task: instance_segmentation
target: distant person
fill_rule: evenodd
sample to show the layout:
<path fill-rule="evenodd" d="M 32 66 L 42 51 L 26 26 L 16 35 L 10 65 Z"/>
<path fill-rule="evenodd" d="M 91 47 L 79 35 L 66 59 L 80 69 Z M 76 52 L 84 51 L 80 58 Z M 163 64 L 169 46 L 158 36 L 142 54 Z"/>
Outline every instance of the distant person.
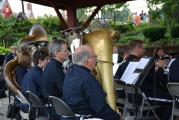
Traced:
<path fill-rule="evenodd" d="M 82 45 L 75 50 L 74 57 L 74 65 L 67 71 L 66 76 L 64 81 L 63 92 L 63 98 L 65 102 L 69 105 L 76 114 L 84 116 L 84 118 L 98 118 L 106 120 L 119 120 L 120 118 L 119 114 L 112 110 L 108 104 L 106 100 L 106 94 L 103 90 L 100 84 L 96 79 L 91 72 L 95 66 L 97 61 L 97 57 L 91 47 L 86 45 Z M 76 119 L 80 120 L 80 117 Z"/>
<path fill-rule="evenodd" d="M 140 14 L 141 21 L 145 20 L 143 18 L 144 14 L 143 9 Z"/>
<path fill-rule="evenodd" d="M 135 25 L 137 26 L 141 24 L 141 17 L 140 16 L 136 14 L 135 19 Z"/>
<path fill-rule="evenodd" d="M 6 65 L 8 62 L 16 57 L 16 46 L 11 46 L 10 48 L 11 52 L 7 55 L 5 57 L 3 65 Z"/>

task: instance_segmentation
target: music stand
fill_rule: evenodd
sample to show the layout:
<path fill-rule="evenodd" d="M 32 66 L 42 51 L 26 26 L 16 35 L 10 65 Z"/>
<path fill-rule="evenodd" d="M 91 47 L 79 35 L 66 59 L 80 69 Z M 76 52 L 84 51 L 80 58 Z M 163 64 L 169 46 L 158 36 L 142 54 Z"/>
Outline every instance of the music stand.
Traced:
<path fill-rule="evenodd" d="M 144 102 L 143 104 L 144 100 L 145 102 L 149 108 L 153 113 L 156 118 L 159 119 L 152 107 L 147 100 L 147 98 L 146 98 L 144 93 L 141 91 L 139 87 L 141 86 L 144 80 L 151 69 L 154 63 L 154 58 L 152 57 L 143 57 L 145 58 L 141 58 L 141 59 L 138 63 L 134 63 L 134 66 L 129 63 L 129 65 L 128 65 L 125 72 L 124 73 L 125 74 L 127 74 L 123 77 L 124 76 L 120 77 L 124 80 L 120 80 L 124 82 L 125 82 L 125 78 L 127 81 L 126 86 L 128 87 L 127 89 L 133 89 L 134 96 L 135 100 L 134 103 L 136 119 L 141 115 L 142 110 L 142 108 L 140 113 L 139 114 L 140 109 L 139 111 L 139 106 L 136 101 L 136 97 L 137 95 L 141 95 L 143 100 L 142 104 L 143 107 Z M 131 71 L 133 72 L 125 73 L 127 71 L 129 71 L 127 69 L 131 70 L 132 69 L 130 68 L 135 69 Z M 126 90 L 128 91 L 130 90 Z M 131 68 L 130 67 L 131 65 Z M 131 76 L 133 77 L 130 77 Z"/>

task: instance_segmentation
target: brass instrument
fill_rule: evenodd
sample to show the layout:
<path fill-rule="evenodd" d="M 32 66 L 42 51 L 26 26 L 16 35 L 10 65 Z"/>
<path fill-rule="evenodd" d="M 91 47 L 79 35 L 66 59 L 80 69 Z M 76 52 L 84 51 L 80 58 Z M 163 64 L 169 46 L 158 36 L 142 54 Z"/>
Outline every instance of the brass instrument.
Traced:
<path fill-rule="evenodd" d="M 113 65 L 112 58 L 112 49 L 113 45 L 112 44 L 113 40 L 117 35 L 118 34 L 114 32 L 109 30 L 97 30 L 99 31 L 95 31 L 88 34 L 83 37 L 82 44 L 87 44 L 91 45 L 94 51 L 97 56 L 97 58 L 99 61 L 97 64 L 97 71 L 99 75 L 100 81 L 101 84 L 104 90 L 107 94 L 107 99 L 108 103 L 112 109 L 117 110 L 114 91 L 113 74 L 112 70 Z"/>
<path fill-rule="evenodd" d="M 18 65 L 18 63 L 17 58 L 15 59 L 10 61 L 5 65 L 4 72 L 4 78 L 8 87 L 13 93 L 17 94 L 17 89 L 18 91 L 20 87 L 17 83 L 15 79 L 15 72 L 14 74 L 15 69 Z"/>
<path fill-rule="evenodd" d="M 38 25 L 34 25 L 31 29 L 29 33 L 29 36 L 26 37 L 20 41 L 20 48 L 22 46 L 26 46 L 34 43 L 41 42 L 47 42 L 48 40 L 47 34 L 44 28 L 41 26 L 37 24 Z"/>
<path fill-rule="evenodd" d="M 25 49 L 29 47 L 32 48 L 29 50 L 33 50 L 32 47 L 39 47 L 39 45 L 43 45 L 47 43 L 47 34 L 45 30 L 39 25 L 34 25 L 31 29 L 29 33 L 29 36 L 25 37 L 24 39 L 20 41 L 19 49 L 24 48 L 22 49 L 26 48 Z M 7 85 L 10 90 L 16 95 L 20 95 L 20 90 L 19 92 L 20 87 L 17 83 L 15 77 L 15 70 L 18 65 L 19 65 L 18 60 L 18 58 L 15 59 L 10 61 L 5 65 L 4 72 L 4 77 Z M 28 51 L 31 52 L 33 51 Z"/>

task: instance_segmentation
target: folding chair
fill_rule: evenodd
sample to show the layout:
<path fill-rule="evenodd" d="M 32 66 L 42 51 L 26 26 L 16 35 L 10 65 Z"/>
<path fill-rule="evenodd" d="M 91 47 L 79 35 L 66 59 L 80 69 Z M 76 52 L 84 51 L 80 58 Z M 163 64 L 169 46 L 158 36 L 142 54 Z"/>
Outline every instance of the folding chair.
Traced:
<path fill-rule="evenodd" d="M 134 112 L 136 117 L 138 118 L 136 119 L 147 119 L 156 120 L 160 120 L 155 111 L 154 110 L 154 109 L 160 107 L 156 105 L 157 106 L 151 106 L 146 97 L 144 93 L 138 88 L 137 88 L 130 86 L 124 86 L 125 94 L 126 92 L 126 96 L 124 108 L 123 114 L 124 112 L 124 118 L 125 116 L 126 111 L 127 113 L 127 109 L 132 110 Z M 135 94 L 136 96 L 136 90 L 138 91 L 137 94 L 138 97 L 141 97 L 141 104 L 135 103 L 132 102 L 132 103 L 128 100 L 128 96 L 129 94 L 134 95 L 134 97 L 136 97 Z M 152 111 L 152 112 L 154 116 L 148 116 L 144 117 L 142 113 L 145 111 Z M 135 99 L 137 98 L 135 98 L 133 98 Z"/>
<path fill-rule="evenodd" d="M 59 98 L 54 96 L 49 96 L 49 100 L 52 104 L 54 107 L 57 114 L 60 115 L 65 118 L 74 118 L 75 120 L 75 114 L 67 104 Z"/>
<path fill-rule="evenodd" d="M 179 116 L 179 108 L 176 107 L 176 102 L 178 102 L 179 98 L 179 83 L 175 82 L 169 82 L 167 85 L 169 92 L 171 95 L 173 99 L 173 103 L 172 110 L 171 120 L 175 119 L 174 118 L 174 116 Z"/>
<path fill-rule="evenodd" d="M 39 115 L 39 111 L 41 110 L 45 112 L 46 112 L 45 106 L 38 96 L 37 96 L 33 93 L 29 91 L 26 91 L 26 93 L 28 100 L 30 104 L 30 110 L 31 108 L 35 108 L 35 110 L 37 110 L 36 116 L 36 120 L 41 120 L 39 119 L 48 120 L 46 116 L 45 118 L 45 115 Z"/>

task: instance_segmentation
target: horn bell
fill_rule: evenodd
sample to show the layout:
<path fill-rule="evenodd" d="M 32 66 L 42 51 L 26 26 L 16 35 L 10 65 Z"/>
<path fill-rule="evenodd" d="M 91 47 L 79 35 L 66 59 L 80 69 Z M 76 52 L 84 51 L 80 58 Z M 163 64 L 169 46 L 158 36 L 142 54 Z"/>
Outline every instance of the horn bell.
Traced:
<path fill-rule="evenodd" d="M 15 79 L 15 69 L 18 65 L 18 63 L 17 59 L 17 58 L 10 61 L 5 65 L 4 72 L 4 78 L 8 87 L 11 91 L 17 95 L 18 93 L 17 92 L 20 88 Z"/>
<path fill-rule="evenodd" d="M 42 42 L 46 41 L 47 43 L 48 39 L 47 33 L 43 27 L 37 24 L 33 26 L 32 27 L 29 33 L 29 36 L 26 37 L 21 40 L 19 44 L 21 45 L 19 46 L 29 45 L 27 44 L 32 44 L 34 42 L 41 42 L 42 40 Z"/>

